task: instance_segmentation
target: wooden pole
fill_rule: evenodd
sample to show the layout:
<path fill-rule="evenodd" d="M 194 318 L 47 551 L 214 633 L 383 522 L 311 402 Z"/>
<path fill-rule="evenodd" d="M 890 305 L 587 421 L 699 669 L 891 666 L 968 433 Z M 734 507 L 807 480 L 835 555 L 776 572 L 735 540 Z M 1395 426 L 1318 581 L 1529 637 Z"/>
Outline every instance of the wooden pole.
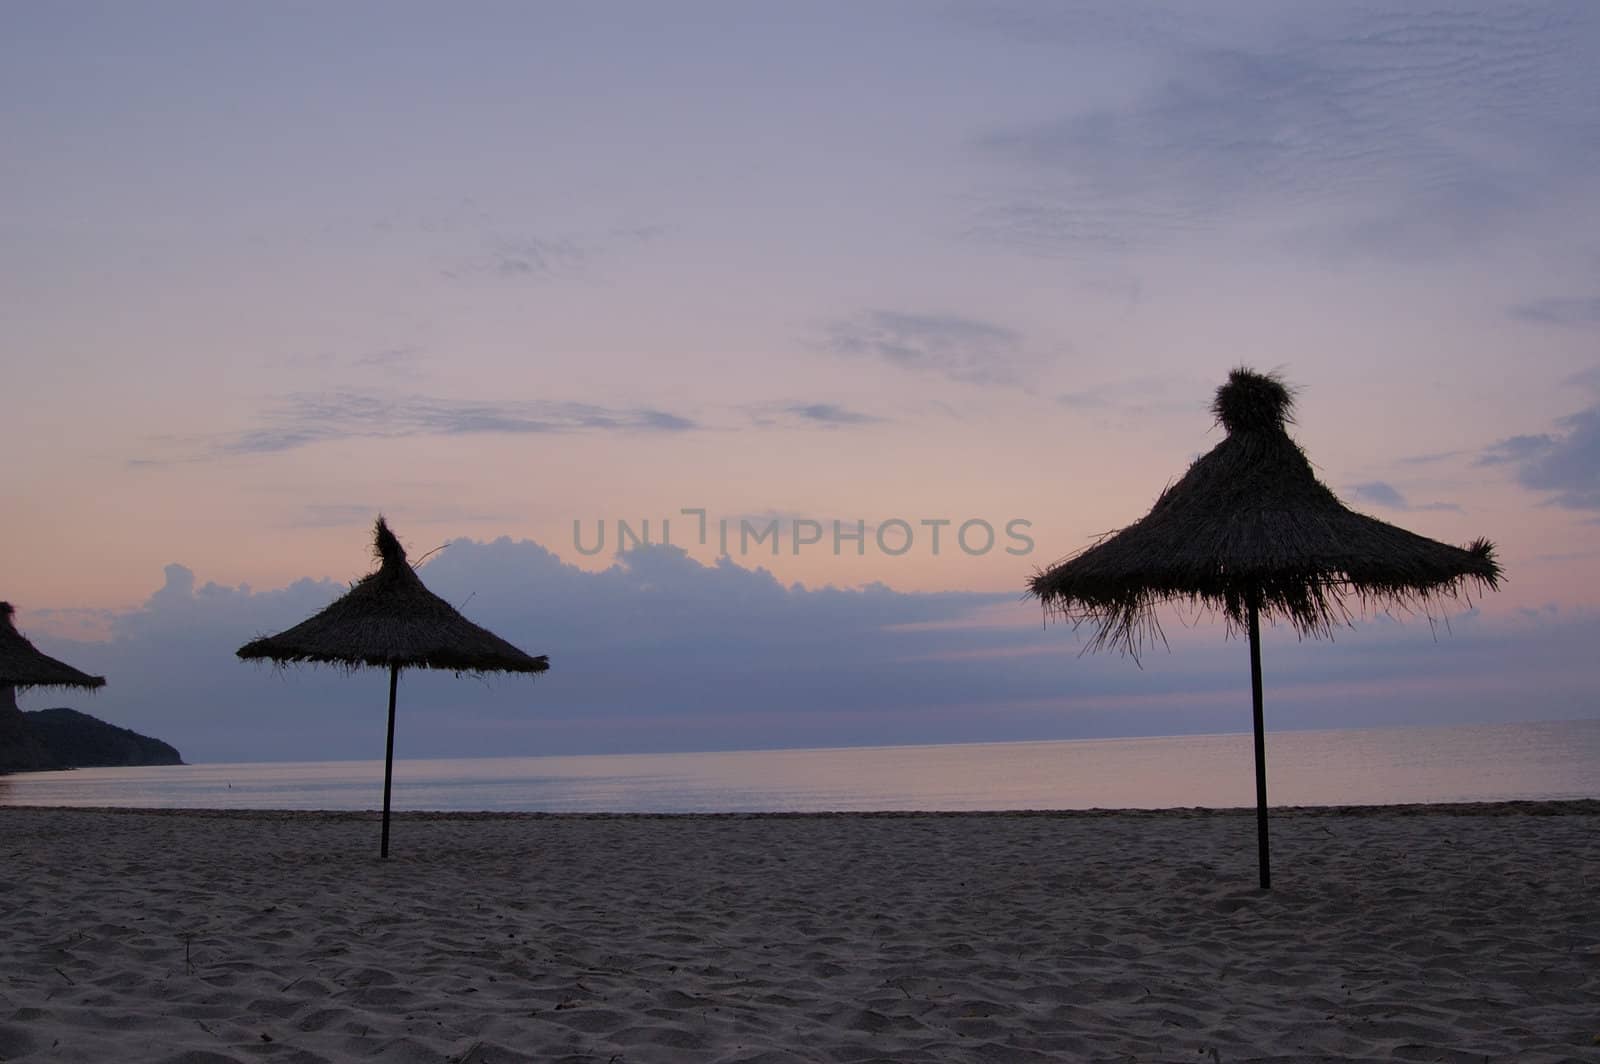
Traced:
<path fill-rule="evenodd" d="M 1262 889 L 1271 889 L 1267 803 L 1263 704 L 1258 607 L 1256 596 L 1251 596 L 1248 605 L 1248 616 L 1253 706 L 1255 772 L 1256 785 L 1259 884 Z"/>
<path fill-rule="evenodd" d="M 380 858 L 386 859 L 389 851 L 390 817 L 393 757 L 396 711 L 396 698 L 399 667 L 392 663 L 390 673 L 383 811 Z"/>

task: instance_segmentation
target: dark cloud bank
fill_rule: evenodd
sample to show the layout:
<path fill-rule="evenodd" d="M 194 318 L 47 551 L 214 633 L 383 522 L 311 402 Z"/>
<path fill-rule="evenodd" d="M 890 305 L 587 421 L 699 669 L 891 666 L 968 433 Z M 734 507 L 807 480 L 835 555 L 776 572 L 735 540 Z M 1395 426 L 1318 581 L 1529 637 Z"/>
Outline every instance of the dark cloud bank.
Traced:
<path fill-rule="evenodd" d="M 636 548 L 599 573 L 571 567 L 535 542 L 456 540 L 423 567 L 427 583 L 470 616 L 532 652 L 551 654 L 554 670 L 537 681 L 497 676 L 484 681 L 430 673 L 405 673 L 397 757 L 432 757 L 984 741 L 1248 730 L 1248 674 L 1244 646 L 1209 619 L 1188 630 L 1177 616 L 1167 624 L 1174 647 L 1147 653 L 1142 669 L 1126 658 L 1077 655 L 1080 642 L 1067 627 L 984 623 L 1019 597 L 961 592 L 909 594 L 883 587 L 802 589 L 727 560 L 705 566 L 672 547 Z M 96 697 L 26 692 L 26 709 L 67 703 L 175 743 L 191 761 L 368 759 L 381 753 L 385 682 L 379 671 L 278 670 L 239 663 L 232 653 L 244 641 L 295 623 L 346 590 L 344 581 L 306 580 L 270 592 L 197 583 L 189 570 L 175 564 L 144 607 L 113 617 L 110 641 L 75 643 L 37 635 L 39 646 L 111 681 Z M 1300 644 L 1283 629 L 1266 633 L 1269 723 L 1272 729 L 1592 716 L 1596 705 L 1593 672 L 1579 668 L 1600 627 L 1593 619 L 1521 619 L 1508 631 L 1467 612 L 1435 640 L 1425 620 L 1373 620 L 1329 642 Z"/>

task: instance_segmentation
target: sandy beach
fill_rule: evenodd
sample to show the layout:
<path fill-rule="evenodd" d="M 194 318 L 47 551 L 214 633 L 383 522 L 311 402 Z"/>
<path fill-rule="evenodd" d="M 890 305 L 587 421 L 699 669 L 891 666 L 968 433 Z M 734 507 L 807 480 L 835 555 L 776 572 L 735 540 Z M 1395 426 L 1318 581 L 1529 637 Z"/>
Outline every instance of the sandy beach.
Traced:
<path fill-rule="evenodd" d="M 1257 891 L 1249 814 L 1204 812 L 1035 814 L 722 816 L 400 815 L 390 861 L 377 860 L 378 827 L 372 815 L 0 809 L 7 874 L 0 886 L 0 1060 L 538 1062 L 1019 1061 L 1600 1061 L 1600 802 L 1281 811 L 1274 816 L 1275 891 Z"/>

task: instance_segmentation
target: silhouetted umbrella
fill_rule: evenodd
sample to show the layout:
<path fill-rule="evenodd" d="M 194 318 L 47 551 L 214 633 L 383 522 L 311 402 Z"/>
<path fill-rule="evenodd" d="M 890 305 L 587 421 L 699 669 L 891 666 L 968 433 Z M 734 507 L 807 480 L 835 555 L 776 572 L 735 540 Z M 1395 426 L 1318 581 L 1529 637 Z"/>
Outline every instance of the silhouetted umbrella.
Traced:
<path fill-rule="evenodd" d="M 14 609 L 9 602 L 0 602 L 0 771 L 21 768 L 54 767 L 54 761 L 40 739 L 32 731 L 16 702 L 16 689 L 29 687 L 53 687 L 95 689 L 105 685 L 104 678 L 86 674 L 37 650 L 14 626 Z"/>
<path fill-rule="evenodd" d="M 93 689 L 105 686 L 104 677 L 91 676 L 37 650 L 14 626 L 14 607 L 8 602 L 0 602 L 0 688 L 45 687 L 63 687 Z"/>
<path fill-rule="evenodd" d="M 350 591 L 321 612 L 278 635 L 254 640 L 236 651 L 241 660 L 268 659 L 280 664 L 303 663 L 385 667 L 390 674 L 381 856 L 387 857 L 388 849 L 397 677 L 403 668 L 434 668 L 474 674 L 493 672 L 542 673 L 550 667 L 546 656 L 530 656 L 492 633 L 466 620 L 457 610 L 427 589 L 406 560 L 405 552 L 380 515 L 375 526 L 375 553 L 380 563 L 378 570 L 362 578 Z"/>
<path fill-rule="evenodd" d="M 1161 638 L 1156 607 L 1171 599 L 1221 611 L 1231 630 L 1248 632 L 1251 660 L 1260 884 L 1270 888 L 1259 628 L 1259 616 L 1284 619 L 1302 636 L 1331 635 L 1335 622 L 1349 623 L 1344 597 L 1353 594 L 1365 608 L 1427 608 L 1441 597 L 1463 594 L 1470 584 L 1494 590 L 1502 575 L 1492 544 L 1481 538 L 1464 549 L 1440 543 L 1346 509 L 1315 476 L 1303 452 L 1285 430 L 1292 419 L 1292 394 L 1278 376 L 1239 368 L 1219 390 L 1211 408 L 1229 435 L 1162 493 L 1147 516 L 1032 578 L 1029 588 L 1051 615 L 1098 626 L 1087 649 L 1119 646 L 1136 657 L 1146 637 Z"/>

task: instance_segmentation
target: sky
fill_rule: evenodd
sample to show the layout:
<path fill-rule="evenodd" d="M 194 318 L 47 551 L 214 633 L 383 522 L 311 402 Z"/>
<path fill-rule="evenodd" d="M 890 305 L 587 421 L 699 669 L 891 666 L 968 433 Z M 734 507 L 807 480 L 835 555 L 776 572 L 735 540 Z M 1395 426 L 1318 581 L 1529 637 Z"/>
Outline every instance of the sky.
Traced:
<path fill-rule="evenodd" d="M 1040 3 L 128 4 L 21 0 L 0 7 L 0 446 L 6 537 L 0 589 L 37 645 L 109 680 L 100 694 L 23 693 L 25 709 L 66 703 L 174 742 L 190 761 L 372 756 L 384 690 L 378 674 L 259 669 L 234 660 L 234 647 L 314 613 L 368 569 L 371 520 L 386 513 L 431 588 L 553 666 L 539 681 L 405 676 L 400 757 L 1029 739 L 1247 729 L 1247 656 L 1214 617 L 1168 614 L 1170 646 L 1141 660 L 1080 654 L 1084 639 L 1021 598 L 1031 573 L 1143 515 L 1160 490 L 1221 438 L 1206 405 L 1232 366 L 1277 370 L 1299 389 L 1295 433 L 1322 479 L 1353 507 L 1450 543 L 1492 538 L 1509 577 L 1500 591 L 1434 617 L 1361 617 L 1330 644 L 1265 633 L 1271 727 L 1599 716 L 1600 384 L 1600 8 L 1572 3 Z"/>

